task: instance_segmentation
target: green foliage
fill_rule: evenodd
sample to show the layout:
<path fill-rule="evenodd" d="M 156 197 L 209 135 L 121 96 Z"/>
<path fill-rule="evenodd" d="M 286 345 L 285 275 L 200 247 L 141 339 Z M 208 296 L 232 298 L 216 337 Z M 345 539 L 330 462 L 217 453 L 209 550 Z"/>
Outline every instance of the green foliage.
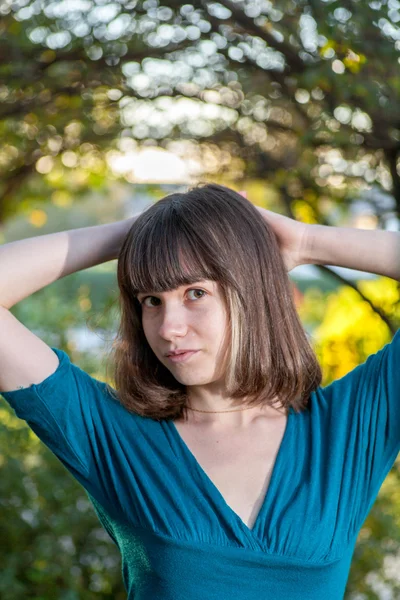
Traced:
<path fill-rule="evenodd" d="M 101 527 L 85 493 L 63 466 L 23 423 L 16 419 L 13 412 L 2 402 L 0 408 L 1 421 L 0 428 L 1 466 L 0 470 L 1 544 L 2 575 L 0 579 L 0 598 L 22 600 L 28 598 L 46 600 L 62 599 L 69 600 L 122 599 L 126 597 L 122 584 L 119 552 Z"/>
<path fill-rule="evenodd" d="M 214 177 L 263 177 L 279 193 L 286 213 L 293 211 L 292 203 L 301 197 L 317 220 L 337 225 L 341 214 L 331 206 L 347 214 L 348 203 L 363 196 L 382 224 L 393 210 L 400 212 L 400 181 L 396 165 L 399 159 L 400 135 L 398 108 L 400 99 L 399 50 L 399 9 L 396 2 L 325 2 L 282 0 L 273 3 L 252 1 L 244 5 L 232 2 L 179 4 L 157 0 L 118 0 L 106 8 L 100 0 L 92 0 L 67 10 L 64 2 L 49 4 L 26 0 L 22 4 L 7 2 L 0 9 L 0 81 L 0 139 L 4 140 L 0 154 L 0 220 L 20 209 L 27 210 L 27 197 L 32 206 L 46 201 L 55 189 L 74 188 L 74 197 L 112 177 L 110 150 L 123 155 L 140 144 L 168 146 L 177 138 L 190 145 L 180 147 L 183 155 L 192 150 L 195 141 L 207 174 Z M 133 173 L 121 173 L 131 181 Z"/>

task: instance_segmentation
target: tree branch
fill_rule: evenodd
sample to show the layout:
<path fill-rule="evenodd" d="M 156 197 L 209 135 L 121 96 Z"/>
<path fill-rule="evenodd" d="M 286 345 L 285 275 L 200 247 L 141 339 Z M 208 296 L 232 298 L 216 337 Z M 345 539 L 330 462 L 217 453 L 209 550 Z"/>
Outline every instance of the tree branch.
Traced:
<path fill-rule="evenodd" d="M 5 181 L 5 188 L 0 196 L 0 227 L 3 223 L 5 218 L 5 207 L 6 201 L 8 197 L 15 193 L 24 183 L 27 177 L 34 171 L 35 167 L 35 162 L 30 163 L 32 164 L 25 163 L 15 170 L 6 178 L 3 177 L 3 181 Z"/>
<path fill-rule="evenodd" d="M 400 149 L 398 148 L 390 150 L 385 150 L 385 156 L 387 161 L 391 176 L 392 180 L 393 191 L 393 195 L 395 199 L 396 205 L 397 214 L 400 219 L 400 177 L 397 168 L 398 161 L 400 157 Z"/>
<path fill-rule="evenodd" d="M 305 65 L 296 52 L 284 41 L 280 42 L 266 29 L 256 25 L 253 18 L 247 16 L 235 3 L 230 0 L 220 0 L 221 4 L 230 10 L 235 21 L 247 32 L 262 39 L 271 47 L 283 54 L 287 61 L 289 70 L 293 70 L 297 73 L 302 73 L 305 69 Z M 203 4 L 208 8 L 209 1 L 203 0 Z"/>
<path fill-rule="evenodd" d="M 383 322 L 387 325 L 393 336 L 394 336 L 398 328 L 398 326 L 377 306 L 367 297 L 363 293 L 355 283 L 347 279 L 339 274 L 328 267 L 324 265 L 315 265 L 321 272 L 327 273 L 337 281 L 342 284 L 350 287 L 355 290 L 364 301 L 367 302 L 374 312 L 379 315 Z"/>

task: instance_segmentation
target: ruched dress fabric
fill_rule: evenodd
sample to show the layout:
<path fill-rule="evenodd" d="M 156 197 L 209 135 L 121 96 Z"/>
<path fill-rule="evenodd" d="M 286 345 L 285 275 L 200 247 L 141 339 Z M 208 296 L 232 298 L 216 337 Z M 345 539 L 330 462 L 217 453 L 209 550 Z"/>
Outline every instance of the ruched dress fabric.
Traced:
<path fill-rule="evenodd" d="M 254 525 L 251 530 L 229 506 L 181 437 L 173 421 L 148 419 L 129 412 L 110 394 L 105 383 L 93 378 L 71 362 L 66 352 L 53 348 L 59 359 L 57 370 L 40 384 L 2 394 L 20 419 L 24 419 L 85 489 L 102 524 L 120 550 L 122 561 L 122 574 L 129 600 L 241 600 L 340 600 L 344 594 L 357 535 L 400 449 L 400 334 L 399 330 L 390 343 L 342 378 L 312 393 L 307 410 L 297 413 L 291 409 L 268 489 Z"/>

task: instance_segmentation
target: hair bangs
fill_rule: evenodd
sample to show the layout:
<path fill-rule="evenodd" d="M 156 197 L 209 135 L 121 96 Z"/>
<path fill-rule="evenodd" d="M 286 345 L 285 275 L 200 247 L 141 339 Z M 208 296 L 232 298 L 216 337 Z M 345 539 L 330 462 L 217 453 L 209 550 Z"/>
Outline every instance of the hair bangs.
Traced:
<path fill-rule="evenodd" d="M 216 279 L 217 275 L 210 266 L 206 257 L 202 251 L 203 245 L 198 243 L 195 233 L 187 229 L 183 220 L 176 217 L 172 209 L 159 220 L 155 219 L 148 222 L 139 233 L 132 245 L 129 274 L 131 289 L 135 295 L 141 292 L 154 292 L 159 293 L 175 289 L 183 285 L 188 285 L 204 279 Z"/>

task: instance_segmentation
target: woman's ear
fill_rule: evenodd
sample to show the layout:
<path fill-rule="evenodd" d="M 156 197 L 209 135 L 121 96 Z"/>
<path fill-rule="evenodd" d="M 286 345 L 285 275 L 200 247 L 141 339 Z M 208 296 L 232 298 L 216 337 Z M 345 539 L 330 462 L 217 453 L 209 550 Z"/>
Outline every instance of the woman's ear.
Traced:
<path fill-rule="evenodd" d="M 239 191 L 238 193 L 243 196 L 243 197 L 247 199 L 247 192 L 245 191 Z"/>

